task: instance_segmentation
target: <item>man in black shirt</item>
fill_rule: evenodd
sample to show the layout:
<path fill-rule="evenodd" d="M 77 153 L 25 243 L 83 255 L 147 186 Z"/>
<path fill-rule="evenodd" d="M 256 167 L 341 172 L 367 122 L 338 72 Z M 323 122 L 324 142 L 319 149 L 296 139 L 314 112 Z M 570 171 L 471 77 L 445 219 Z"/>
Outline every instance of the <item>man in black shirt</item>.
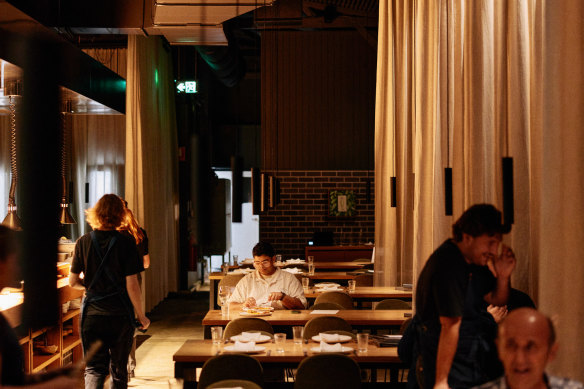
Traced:
<path fill-rule="evenodd" d="M 501 224 L 501 214 L 493 205 L 479 204 L 468 208 L 453 226 L 453 238 L 446 241 L 431 255 L 419 276 L 416 293 L 416 313 L 420 328 L 420 347 L 423 359 L 424 383 L 425 388 L 464 388 L 471 387 L 489 380 L 487 362 L 483 359 L 489 352 L 488 348 L 494 341 L 490 337 L 493 332 L 494 320 L 485 314 L 485 303 L 496 305 L 506 305 L 509 293 L 509 280 L 515 265 L 515 258 L 510 248 L 503 246 L 499 255 L 502 234 L 509 232 L 510 227 Z M 491 260 L 496 276 L 486 266 Z"/>

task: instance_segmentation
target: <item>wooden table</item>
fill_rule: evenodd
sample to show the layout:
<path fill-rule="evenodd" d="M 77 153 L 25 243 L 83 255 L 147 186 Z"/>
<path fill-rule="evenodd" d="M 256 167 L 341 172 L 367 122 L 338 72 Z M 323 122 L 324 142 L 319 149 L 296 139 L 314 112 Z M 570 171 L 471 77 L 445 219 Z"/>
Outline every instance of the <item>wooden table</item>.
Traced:
<path fill-rule="evenodd" d="M 313 275 L 309 275 L 306 273 L 301 273 L 301 276 L 310 278 L 312 280 L 323 280 L 330 281 L 334 280 L 347 282 L 345 280 L 354 279 L 358 274 L 351 274 L 346 272 L 340 271 L 332 272 L 334 271 L 318 271 Z M 223 272 L 213 272 L 209 274 L 209 281 L 210 285 L 209 294 L 209 309 L 212 310 L 219 308 L 216 304 L 217 298 L 217 287 L 220 280 L 224 278 Z"/>
<path fill-rule="evenodd" d="M 400 299 L 408 301 L 411 301 L 412 297 L 412 290 L 401 287 L 393 287 L 357 286 L 354 292 L 349 293 L 354 301 L 378 301 L 390 298 Z M 314 288 L 310 288 L 307 293 L 305 290 L 305 297 L 308 299 L 314 299 L 325 291 L 322 290 L 318 291 Z"/>
<path fill-rule="evenodd" d="M 403 322 L 412 316 L 412 310 L 339 310 L 334 316 L 340 317 L 347 321 L 354 329 L 370 329 L 374 330 L 392 328 L 399 328 Z M 264 316 L 260 317 L 271 324 L 276 332 L 283 332 L 290 333 L 291 326 L 304 326 L 308 320 L 321 315 L 314 314 L 309 310 L 294 311 L 288 310 L 276 310 L 269 316 Z M 238 312 L 230 313 L 229 318 L 223 318 L 220 310 L 210 310 L 202 320 L 205 339 L 210 339 L 210 326 L 226 326 L 230 320 L 246 316 L 240 316 Z"/>
<path fill-rule="evenodd" d="M 175 378 L 183 378 L 189 387 L 196 381 L 196 368 L 200 368 L 207 360 L 216 355 L 225 353 L 224 348 L 227 344 L 215 345 L 209 340 L 187 340 L 173 356 L 175 367 Z M 296 368 L 303 359 L 314 354 L 310 349 L 318 346 L 318 343 L 312 342 L 300 344 L 294 344 L 292 340 L 288 339 L 285 344 L 283 353 L 276 352 L 275 344 L 270 342 L 257 345 L 265 346 L 266 350 L 260 353 L 250 354 L 264 366 L 287 368 L 285 367 Z M 381 348 L 369 343 L 367 352 L 352 352 L 347 354 L 357 362 L 361 368 L 391 368 L 404 367 L 398 356 L 396 347 L 385 347 Z M 354 342 L 342 344 L 356 350 L 358 344 Z"/>

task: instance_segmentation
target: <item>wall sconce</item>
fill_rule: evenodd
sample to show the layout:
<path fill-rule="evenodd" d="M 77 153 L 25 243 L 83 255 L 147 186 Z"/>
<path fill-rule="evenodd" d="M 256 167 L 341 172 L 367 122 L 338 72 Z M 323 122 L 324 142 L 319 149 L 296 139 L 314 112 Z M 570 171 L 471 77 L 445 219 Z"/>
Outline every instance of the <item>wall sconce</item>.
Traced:
<path fill-rule="evenodd" d="M 16 230 L 21 230 L 21 223 L 19 218 L 17 215 L 17 209 L 15 197 L 17 182 L 16 144 L 16 106 L 15 99 L 18 94 L 18 82 L 15 81 L 14 90 L 8 91 L 8 87 L 5 88 L 5 92 L 9 97 L 10 121 L 10 134 L 11 138 L 10 147 L 11 173 L 11 183 L 9 192 L 8 205 L 7 207 L 8 211 L 7 215 L 3 221 L 2 224 Z"/>

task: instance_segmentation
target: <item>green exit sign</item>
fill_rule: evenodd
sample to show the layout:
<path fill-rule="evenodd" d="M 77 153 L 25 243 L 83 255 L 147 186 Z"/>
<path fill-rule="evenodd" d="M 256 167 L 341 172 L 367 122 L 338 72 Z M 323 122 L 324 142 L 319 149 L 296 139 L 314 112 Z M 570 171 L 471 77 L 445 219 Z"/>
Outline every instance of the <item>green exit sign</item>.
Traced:
<path fill-rule="evenodd" d="M 178 83 L 176 87 L 178 93 L 197 93 L 197 82 L 195 81 L 183 81 Z"/>

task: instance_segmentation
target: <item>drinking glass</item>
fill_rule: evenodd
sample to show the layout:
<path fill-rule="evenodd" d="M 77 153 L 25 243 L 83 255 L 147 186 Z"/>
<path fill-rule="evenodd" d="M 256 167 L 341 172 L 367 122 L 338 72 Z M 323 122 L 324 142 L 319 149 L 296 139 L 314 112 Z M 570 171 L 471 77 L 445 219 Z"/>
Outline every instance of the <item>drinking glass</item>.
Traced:
<path fill-rule="evenodd" d="M 293 336 L 293 340 L 295 344 L 302 344 L 304 327 L 302 326 L 293 326 L 292 328 Z"/>
<path fill-rule="evenodd" d="M 226 304 L 229 298 L 231 293 L 231 289 L 229 286 L 221 285 L 218 288 L 218 292 L 217 297 L 218 295 L 219 302 L 222 306 Z"/>
<path fill-rule="evenodd" d="M 308 274 L 310 275 L 314 275 L 315 273 L 315 267 L 314 263 L 308 263 Z"/>
<path fill-rule="evenodd" d="M 276 256 L 276 263 L 282 263 L 282 255 L 278 254 Z"/>
<path fill-rule="evenodd" d="M 348 280 L 348 292 L 351 293 L 355 292 L 356 282 L 355 280 Z"/>
<path fill-rule="evenodd" d="M 314 263 L 314 256 L 309 256 L 307 257 L 307 261 L 310 265 L 310 263 Z"/>
<path fill-rule="evenodd" d="M 284 333 L 275 333 L 274 335 L 274 339 L 276 346 L 276 351 L 280 353 L 283 353 L 284 351 L 284 347 L 286 339 L 286 334 Z"/>
<path fill-rule="evenodd" d="M 223 264 L 222 264 L 221 268 L 222 268 L 223 275 L 226 276 L 228 274 L 229 270 L 229 264 L 227 263 Z"/>
<path fill-rule="evenodd" d="M 216 345 L 217 345 L 221 344 L 222 340 L 223 327 L 219 326 L 212 326 L 211 329 L 211 333 L 212 343 Z"/>
<path fill-rule="evenodd" d="M 307 277 L 303 277 L 302 280 L 302 285 L 305 292 L 306 293 L 308 291 L 309 287 L 310 279 Z"/>
<path fill-rule="evenodd" d="M 222 318 L 229 318 L 229 303 L 225 301 L 221 307 L 221 312 Z"/>
<path fill-rule="evenodd" d="M 357 336 L 358 351 L 361 352 L 367 352 L 368 346 L 369 334 L 367 333 L 358 333 Z"/>
<path fill-rule="evenodd" d="M 238 264 L 238 255 L 234 255 L 232 256 L 233 260 L 233 265 L 237 266 Z"/>

